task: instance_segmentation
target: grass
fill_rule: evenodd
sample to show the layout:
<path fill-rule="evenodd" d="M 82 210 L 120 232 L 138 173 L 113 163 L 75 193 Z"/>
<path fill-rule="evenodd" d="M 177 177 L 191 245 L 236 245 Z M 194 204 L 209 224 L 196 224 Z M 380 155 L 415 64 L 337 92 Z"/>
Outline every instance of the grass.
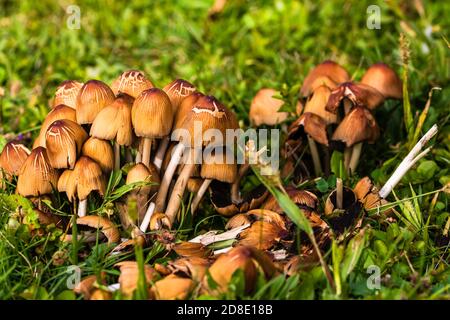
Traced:
<path fill-rule="evenodd" d="M 243 127 L 249 126 L 248 111 L 252 97 L 261 87 L 272 87 L 281 91 L 287 110 L 294 110 L 296 94 L 307 72 L 316 64 L 326 59 L 333 59 L 346 67 L 356 80 L 370 64 L 383 60 L 403 75 L 408 95 L 404 103 L 389 102 L 375 112 L 383 136 L 374 145 L 366 146 L 356 177 L 346 180 L 352 186 L 360 176 L 369 175 L 378 186 L 383 184 L 419 136 L 437 122 L 439 129 L 432 151 L 411 170 L 389 199 L 396 204 L 397 219 L 388 222 L 375 212 L 369 213 L 364 233 L 350 241 L 335 243 L 325 256 L 339 290 L 330 290 L 320 266 L 287 279 L 281 276 L 266 282 L 261 279 L 252 297 L 242 292 L 242 277 L 237 275 L 224 298 L 287 299 L 341 299 L 345 298 L 384 299 L 450 299 L 449 246 L 437 243 L 450 216 L 449 193 L 442 188 L 450 182 L 450 134 L 449 113 L 450 89 L 449 26 L 450 3 L 416 1 L 380 1 L 381 29 L 371 30 L 366 27 L 368 1 L 232 1 L 214 20 L 206 17 L 212 1 L 182 0 L 176 2 L 139 0 L 132 2 L 77 0 L 81 13 L 81 30 L 67 28 L 68 15 L 65 10 L 70 1 L 2 1 L 0 7 L 0 86 L 7 92 L 0 100 L 0 150 L 7 140 L 19 134 L 28 142 L 36 136 L 56 87 L 62 80 L 98 78 L 108 83 L 126 68 L 142 69 L 159 88 L 178 77 L 192 81 L 200 90 L 211 93 L 235 111 Z M 31 216 L 23 223 L 19 210 L 26 210 L 28 203 L 12 203 L 5 193 L 0 193 L 0 299 L 36 298 L 40 299 L 75 298 L 66 285 L 68 265 L 79 264 L 84 275 L 105 271 L 109 279 L 116 279 L 118 273 L 111 265 L 128 256 L 108 257 L 106 244 L 99 244 L 90 251 L 61 244 L 57 239 L 61 233 L 56 229 L 45 229 Z M 178 230 L 177 238 L 186 239 L 213 227 L 223 226 L 224 218 L 204 213 L 195 223 L 186 220 Z M 155 245 L 144 250 L 140 259 L 150 263 L 165 261 L 163 246 Z M 334 186 L 334 181 L 321 179 L 320 184 L 312 182 L 303 186 L 325 197 Z M 381 276 L 381 288 L 372 290 L 367 287 L 368 267 L 377 265 Z M 400 42 L 401 32 L 409 44 L 409 63 L 403 64 Z M 111 199 L 127 191 L 115 184 L 109 194 Z M 87 254 L 82 261 L 75 261 L 71 249 Z M 427 107 L 428 93 L 434 87 L 440 87 Z M 55 263 L 55 250 L 64 257 L 62 264 Z M 67 204 L 61 203 L 62 214 L 68 215 Z M 105 214 L 111 209 L 105 202 L 101 208 Z"/>

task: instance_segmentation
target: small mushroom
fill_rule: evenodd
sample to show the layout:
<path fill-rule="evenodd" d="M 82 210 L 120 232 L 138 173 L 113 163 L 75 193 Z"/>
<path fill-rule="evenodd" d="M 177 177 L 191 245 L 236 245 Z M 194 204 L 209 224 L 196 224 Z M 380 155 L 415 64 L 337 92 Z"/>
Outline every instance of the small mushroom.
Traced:
<path fill-rule="evenodd" d="M 304 113 L 312 113 L 317 115 L 321 117 L 325 121 L 327 125 L 337 123 L 337 115 L 326 110 L 326 106 L 331 92 L 330 88 L 324 85 L 321 85 L 314 89 L 313 93 L 309 97 L 305 105 Z"/>
<path fill-rule="evenodd" d="M 279 112 L 280 109 L 284 103 L 283 101 L 273 97 L 279 93 L 276 90 L 268 88 L 263 88 L 257 92 L 251 103 L 249 115 L 251 123 L 256 126 L 267 125 L 272 126 L 280 123 L 284 121 L 288 118 L 289 114 L 286 112 Z"/>
<path fill-rule="evenodd" d="M 139 267 L 136 261 L 123 261 L 114 265 L 119 268 L 120 272 L 119 280 L 120 288 L 121 293 L 127 298 L 131 298 L 138 286 L 138 281 L 140 277 Z M 144 274 L 145 278 L 144 281 L 148 287 L 154 281 L 157 275 L 156 271 L 151 267 L 145 263 L 144 268 Z"/>
<path fill-rule="evenodd" d="M 188 81 L 181 79 L 177 79 L 166 85 L 163 89 L 168 96 L 172 104 L 173 112 L 175 115 L 183 100 L 190 95 L 196 91 L 196 87 Z"/>
<path fill-rule="evenodd" d="M 356 196 L 366 210 L 373 209 L 387 204 L 389 203 L 379 195 L 379 191 L 373 184 L 369 177 L 364 177 L 358 181 L 353 190 Z M 391 211 L 389 209 L 384 213 L 386 214 Z"/>
<path fill-rule="evenodd" d="M 88 80 L 83 86 L 79 92 L 77 97 L 76 112 L 77 122 L 80 124 L 91 124 L 94 120 L 98 113 L 105 107 L 114 102 L 115 96 L 112 90 L 104 83 L 98 80 Z"/>
<path fill-rule="evenodd" d="M 184 300 L 188 298 L 190 293 L 194 287 L 194 282 L 188 278 L 184 278 L 171 274 L 160 280 L 155 282 L 151 290 L 157 300 Z"/>
<path fill-rule="evenodd" d="M 387 65 L 383 63 L 376 63 L 369 67 L 361 79 L 361 83 L 372 87 L 379 91 L 385 98 L 396 99 L 402 99 L 403 92 L 402 87 L 402 82 L 396 73 Z"/>
<path fill-rule="evenodd" d="M 336 234 L 340 235 L 344 233 L 344 231 L 354 225 L 360 215 L 361 209 L 361 205 L 356 196 L 354 192 L 349 188 L 343 186 L 342 197 L 342 204 L 340 208 L 337 203 L 337 198 L 338 192 L 336 189 L 330 193 L 326 201 L 324 211 L 326 219 L 328 223 Z"/>
<path fill-rule="evenodd" d="M 58 86 L 54 97 L 53 104 L 53 108 L 54 108 L 60 105 L 65 105 L 71 108 L 76 109 L 76 101 L 78 94 L 84 84 L 75 80 L 65 80 Z"/>
<path fill-rule="evenodd" d="M 109 173 L 113 170 L 114 164 L 114 158 L 113 149 L 108 141 L 91 137 L 83 144 L 81 155 L 86 156 L 98 163 L 102 171 L 105 175 L 109 175 Z"/>
<path fill-rule="evenodd" d="M 120 241 L 120 234 L 118 228 L 108 219 L 103 217 L 91 215 L 89 216 L 78 217 L 76 221 L 77 225 L 82 225 L 97 229 L 103 233 L 108 240 L 108 244 L 116 243 Z"/>
<path fill-rule="evenodd" d="M 111 88 L 115 95 L 117 95 L 120 93 L 124 93 L 131 96 L 131 97 L 136 98 L 144 91 L 150 89 L 154 87 L 151 81 L 147 79 L 144 73 L 140 71 L 136 70 L 129 70 L 122 73 L 119 77 L 115 79 L 111 85 Z"/>
<path fill-rule="evenodd" d="M 0 155 L 0 188 L 3 184 L 2 180 L 4 179 L 11 182 L 12 177 L 18 175 L 22 166 L 26 160 L 30 153 L 30 150 L 25 146 L 17 141 L 9 141 L 4 147 Z"/>

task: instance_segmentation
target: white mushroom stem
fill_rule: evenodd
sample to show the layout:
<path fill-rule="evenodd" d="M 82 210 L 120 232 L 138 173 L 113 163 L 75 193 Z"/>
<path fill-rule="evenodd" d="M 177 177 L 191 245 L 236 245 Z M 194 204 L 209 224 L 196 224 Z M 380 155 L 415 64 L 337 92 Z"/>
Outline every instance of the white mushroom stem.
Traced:
<path fill-rule="evenodd" d="M 139 163 L 142 162 L 143 143 L 144 138 L 140 138 L 138 148 L 136 155 L 135 163 Z"/>
<path fill-rule="evenodd" d="M 142 232 L 145 232 L 147 229 L 150 223 L 152 215 L 153 215 L 155 209 L 155 205 L 152 201 L 149 206 L 147 210 L 139 228 Z"/>
<path fill-rule="evenodd" d="M 116 141 L 114 144 L 114 158 L 115 156 L 114 165 L 114 170 L 120 170 L 120 146 Z"/>
<path fill-rule="evenodd" d="M 307 136 L 308 142 L 312 158 L 315 172 L 316 176 L 320 176 L 322 172 L 321 162 L 320 159 L 317 146 L 315 141 L 308 135 Z"/>
<path fill-rule="evenodd" d="M 81 200 L 79 201 L 78 208 L 78 215 L 79 217 L 83 217 L 86 216 L 87 208 L 87 198 L 83 200 Z"/>
<path fill-rule="evenodd" d="M 348 171 L 349 166 L 352 154 L 352 148 L 348 147 L 345 147 L 344 154 L 344 166 L 346 171 Z"/>
<path fill-rule="evenodd" d="M 137 151 L 135 161 L 135 163 L 139 163 L 142 162 L 142 155 L 140 151 Z"/>
<path fill-rule="evenodd" d="M 204 195 L 208 189 L 212 181 L 212 179 L 205 179 L 197 192 L 192 202 L 191 207 L 191 214 L 194 215 Z"/>
<path fill-rule="evenodd" d="M 155 208 L 157 212 L 163 212 L 165 208 L 165 202 L 170 185 L 174 174 L 182 156 L 184 150 L 184 146 L 181 142 L 174 147 L 172 154 L 171 159 L 164 173 L 158 192 L 155 204 L 156 204 L 156 208 Z"/>
<path fill-rule="evenodd" d="M 348 168 L 350 175 L 353 175 L 359 162 L 360 155 L 362 150 L 362 147 L 363 143 L 361 142 L 354 145 L 352 150 L 351 157 L 350 159 Z"/>
<path fill-rule="evenodd" d="M 167 149 L 169 145 L 170 139 L 169 137 L 164 137 L 160 142 L 159 146 L 154 159 L 153 162 L 153 163 L 159 171 L 161 169 L 162 163 L 166 153 Z"/>
<path fill-rule="evenodd" d="M 341 178 L 337 178 L 336 183 L 336 205 L 338 209 L 342 209 L 343 207 L 343 183 Z"/>
<path fill-rule="evenodd" d="M 148 167 L 149 167 L 150 162 L 152 139 L 147 137 L 143 139 L 145 140 L 144 141 L 142 155 L 142 163 Z"/>
<path fill-rule="evenodd" d="M 218 242 L 234 239 L 244 230 L 250 227 L 251 223 L 248 223 L 241 226 L 234 228 L 222 233 L 218 234 L 217 235 L 218 231 L 211 231 L 204 234 L 196 237 L 190 240 L 189 241 L 189 242 L 196 243 L 200 243 L 204 245 L 205 246 Z"/>
<path fill-rule="evenodd" d="M 238 174 L 235 181 L 233 183 L 231 187 L 231 199 L 232 203 L 237 204 L 241 203 L 243 200 L 240 194 L 240 183 L 242 179 L 250 168 L 249 164 L 245 163 L 240 166 Z"/>
<path fill-rule="evenodd" d="M 431 149 L 431 147 L 420 153 L 419 153 L 428 141 L 432 139 L 433 135 L 434 137 L 438 131 L 437 125 L 433 125 L 433 126 L 419 141 L 411 150 L 408 154 L 403 160 L 382 188 L 379 193 L 380 197 L 385 198 L 391 193 L 393 189 L 406 173 L 415 163 L 426 155 Z"/>

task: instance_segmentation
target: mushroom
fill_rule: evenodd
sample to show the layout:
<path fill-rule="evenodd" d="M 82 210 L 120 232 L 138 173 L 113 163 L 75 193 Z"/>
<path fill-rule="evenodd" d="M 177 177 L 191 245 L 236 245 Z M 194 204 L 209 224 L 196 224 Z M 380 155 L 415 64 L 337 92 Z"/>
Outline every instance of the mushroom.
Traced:
<path fill-rule="evenodd" d="M 38 147 L 33 149 L 21 167 L 18 177 L 16 192 L 21 195 L 27 197 L 31 196 L 40 198 L 40 196 L 51 193 L 56 186 L 59 176 L 59 172 L 51 166 L 49 160 L 46 149 L 43 147 Z"/>
<path fill-rule="evenodd" d="M 214 148 L 213 152 L 208 153 L 208 156 L 204 158 L 201 168 L 200 174 L 204 181 L 192 201 L 191 210 L 192 215 L 194 215 L 197 208 L 198 208 L 199 204 L 210 184 L 214 179 L 222 182 L 231 183 L 236 179 L 237 173 L 237 166 L 234 160 L 234 156 L 229 154 L 231 154 L 230 150 L 225 147 L 221 148 Z M 227 163 L 230 157 L 234 161 L 231 163 Z"/>
<path fill-rule="evenodd" d="M 337 123 L 337 115 L 326 110 L 326 106 L 331 92 L 330 88 L 324 85 L 316 87 L 312 93 L 309 97 L 305 105 L 304 113 L 313 113 L 321 117 L 325 121 L 327 125 Z"/>
<path fill-rule="evenodd" d="M 129 95 L 134 98 L 136 98 L 144 91 L 154 87 L 151 81 L 147 79 L 144 73 L 140 71 L 136 70 L 129 70 L 122 73 L 119 77 L 115 79 L 111 85 L 111 88 L 115 95 L 117 95 L 120 93 L 124 93 Z"/>
<path fill-rule="evenodd" d="M 140 276 L 140 270 L 137 261 L 123 261 L 116 264 L 115 263 L 115 267 L 119 267 L 120 271 L 119 281 L 120 285 L 120 290 L 122 294 L 126 297 L 130 298 L 138 287 L 138 283 Z M 141 280 L 148 286 L 154 281 L 157 275 L 156 271 L 149 265 L 145 263 L 143 273 L 144 279 Z"/>
<path fill-rule="evenodd" d="M 390 67 L 383 63 L 376 63 L 369 67 L 361 79 L 361 83 L 372 87 L 379 91 L 385 98 L 398 99 L 402 99 L 403 92 L 402 87 L 402 82 L 396 73 Z"/>
<path fill-rule="evenodd" d="M 120 93 L 115 99 L 113 103 L 107 106 L 100 111 L 94 120 L 90 131 L 90 135 L 96 138 L 107 140 L 114 140 L 115 171 L 116 170 L 120 170 L 120 146 L 130 146 L 133 141 L 133 131 L 131 119 L 131 111 L 134 99 L 126 93 Z"/>
<path fill-rule="evenodd" d="M 91 137 L 83 144 L 81 152 L 82 155 L 90 158 L 99 164 L 103 173 L 107 176 L 113 170 L 114 162 L 114 158 L 113 149 L 108 141 Z"/>
<path fill-rule="evenodd" d="M 194 287 L 194 283 L 192 279 L 188 278 L 183 278 L 173 274 L 171 274 L 160 280 L 156 281 L 151 289 L 154 295 L 157 300 L 182 300 L 187 299 L 190 293 Z"/>
<path fill-rule="evenodd" d="M 78 94 L 84 84 L 75 80 L 64 80 L 57 88 L 53 101 L 53 107 L 57 107 L 59 105 L 65 105 L 71 108 L 76 109 L 76 101 Z"/>
<path fill-rule="evenodd" d="M 17 141 L 9 141 L 4 147 L 0 155 L 0 187 L 5 187 L 4 185 L 3 178 L 7 181 L 11 181 L 13 176 L 17 176 L 20 172 L 21 167 L 26 160 L 30 153 L 30 150 L 25 146 Z"/>
<path fill-rule="evenodd" d="M 347 148 L 353 147 L 351 152 L 351 156 L 347 158 L 345 165 L 350 174 L 354 173 L 357 167 L 362 148 L 362 142 L 365 141 L 372 144 L 379 138 L 379 128 L 374 117 L 369 110 L 363 107 L 354 107 L 344 118 L 333 133 L 332 140 L 335 141 L 340 141 L 344 143 Z"/>
<path fill-rule="evenodd" d="M 63 169 L 68 168 L 73 169 L 78 156 L 80 154 L 82 146 L 88 136 L 82 127 L 75 122 L 68 120 L 57 120 L 50 125 L 45 135 L 47 152 L 50 163 L 55 169 Z"/>
<path fill-rule="evenodd" d="M 142 92 L 136 99 L 133 104 L 132 111 L 132 122 L 137 136 L 142 138 L 144 141 L 142 157 L 142 162 L 148 167 L 150 163 L 150 156 L 152 141 L 152 139 L 161 138 L 169 135 L 173 124 L 173 109 L 169 98 L 163 90 L 156 88 L 152 88 Z"/>
<path fill-rule="evenodd" d="M 108 219 L 103 217 L 91 215 L 89 216 L 78 217 L 76 221 L 77 225 L 84 225 L 93 228 L 97 229 L 103 233 L 108 240 L 108 244 L 116 243 L 120 241 L 120 234 L 118 228 Z"/>
<path fill-rule="evenodd" d="M 289 114 L 288 112 L 281 112 L 278 110 L 283 106 L 284 102 L 279 99 L 273 97 L 279 93 L 276 90 L 268 88 L 264 88 L 259 90 L 253 99 L 251 104 L 249 113 L 250 121 L 254 126 L 267 125 L 272 126 L 284 122 L 288 118 Z"/>
<path fill-rule="evenodd" d="M 114 102 L 115 96 L 112 90 L 104 83 L 98 80 L 89 80 L 84 84 L 79 93 L 77 97 L 76 112 L 77 122 L 80 124 L 91 124 L 94 120 L 98 113 L 105 107 Z"/>

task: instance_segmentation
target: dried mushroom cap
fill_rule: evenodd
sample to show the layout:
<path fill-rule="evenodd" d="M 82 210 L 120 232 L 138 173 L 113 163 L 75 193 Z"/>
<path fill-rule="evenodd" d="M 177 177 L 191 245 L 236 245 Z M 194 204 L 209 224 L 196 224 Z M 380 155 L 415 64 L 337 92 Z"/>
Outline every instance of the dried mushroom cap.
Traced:
<path fill-rule="evenodd" d="M 95 284 L 97 280 L 97 276 L 95 275 L 91 275 L 84 278 L 78 283 L 77 284 L 73 290 L 75 293 L 83 295 L 85 299 L 90 299 L 91 294 L 95 288 L 94 285 Z"/>
<path fill-rule="evenodd" d="M 208 148 L 204 153 L 204 158 L 203 162 L 201 166 L 201 170 L 200 174 L 202 178 L 207 179 L 218 180 L 224 182 L 231 183 L 235 181 L 237 174 L 237 165 L 235 161 L 234 157 L 230 150 L 225 147 L 213 148 L 208 153 Z"/>
<path fill-rule="evenodd" d="M 321 144 L 328 146 L 327 129 L 326 131 L 327 124 L 324 119 L 317 115 L 313 113 L 308 112 L 303 114 L 295 122 L 291 124 L 288 135 L 288 139 L 298 140 L 304 133 L 308 134 L 313 140 Z"/>
<path fill-rule="evenodd" d="M 112 91 L 117 95 L 122 92 L 129 95 L 134 98 L 138 96 L 144 91 L 154 87 L 151 81 L 147 79 L 144 73 L 140 71 L 136 70 L 129 70 L 122 73 L 118 78 L 114 80 L 111 86 Z"/>
<path fill-rule="evenodd" d="M 106 181 L 103 175 L 100 167 L 95 161 L 88 157 L 82 155 L 76 163 L 70 180 L 72 183 L 67 186 L 66 192 L 69 200 L 73 200 L 76 196 L 79 200 L 85 200 L 92 191 L 98 191 L 100 195 L 104 194 L 106 187 Z"/>
<path fill-rule="evenodd" d="M 50 125 L 45 135 L 45 138 L 48 157 L 51 165 L 55 168 L 61 169 L 68 168 L 73 169 L 78 156 L 80 154 L 82 146 L 88 137 L 88 136 L 84 129 L 78 123 L 68 120 L 57 120 Z"/>
<path fill-rule="evenodd" d="M 138 281 L 140 276 L 139 269 L 138 265 L 136 261 L 123 261 L 114 265 L 119 268 L 120 272 L 119 281 L 120 287 L 120 291 L 127 297 L 131 297 L 138 286 Z M 148 287 L 155 278 L 157 274 L 154 269 L 149 266 L 150 265 L 145 264 L 144 267 L 145 282 Z"/>
<path fill-rule="evenodd" d="M 61 83 L 57 88 L 54 98 L 53 103 L 53 107 L 60 105 L 65 105 L 71 108 L 76 109 L 76 101 L 78 94 L 84 84 L 75 80 L 66 80 Z"/>
<path fill-rule="evenodd" d="M 262 250 L 268 250 L 272 248 L 284 238 L 288 237 L 288 233 L 285 229 L 280 227 L 277 223 L 272 223 L 265 221 L 256 221 L 248 228 L 244 230 L 240 233 L 238 237 L 240 245 L 250 246 Z"/>
<path fill-rule="evenodd" d="M 333 133 L 332 140 L 337 141 L 342 141 L 348 148 L 359 142 L 366 141 L 373 144 L 378 138 L 380 133 L 375 119 L 369 110 L 363 107 L 356 107 L 351 110 L 344 118 Z"/>
<path fill-rule="evenodd" d="M 254 209 L 247 212 L 247 215 L 251 217 L 251 220 L 263 221 L 266 222 L 271 223 L 276 225 L 282 229 L 286 229 L 286 222 L 284 218 L 280 213 L 266 209 Z"/>
<path fill-rule="evenodd" d="M 76 111 L 77 121 L 80 124 L 91 124 L 94 120 L 98 113 L 105 107 L 111 104 L 114 100 L 115 96 L 112 90 L 104 83 L 100 81 L 96 80 L 90 80 L 84 84 L 79 93 L 77 97 Z"/>
<path fill-rule="evenodd" d="M 95 289 L 92 293 L 90 297 L 90 300 L 110 300 L 112 299 L 112 295 L 110 292 L 103 290 L 99 289 Z"/>
<path fill-rule="evenodd" d="M 23 164 L 26 160 L 30 153 L 30 151 L 27 147 L 20 143 L 16 141 L 9 141 L 4 147 L 0 155 L 0 178 L 3 172 L 8 179 L 14 175 L 18 175 Z"/>
<path fill-rule="evenodd" d="M 227 230 L 237 228 L 253 222 L 253 218 L 248 215 L 243 213 L 241 213 L 233 216 L 229 219 L 225 227 Z"/>
<path fill-rule="evenodd" d="M 207 271 L 209 264 L 209 260 L 205 258 L 197 257 L 191 257 L 187 258 L 180 258 L 173 261 L 169 262 L 168 267 L 171 272 L 175 274 L 182 273 L 196 282 L 200 282 L 205 275 Z"/>
<path fill-rule="evenodd" d="M 107 106 L 100 111 L 94 120 L 90 131 L 90 135 L 97 138 L 105 140 L 115 140 L 120 145 L 130 146 L 133 141 L 133 131 L 131 119 L 131 111 L 134 99 L 129 95 L 121 93 L 116 98 L 113 103 Z"/>
<path fill-rule="evenodd" d="M 308 74 L 304 80 L 303 84 L 301 88 L 300 92 L 302 96 L 307 97 L 312 92 L 311 88 L 316 79 L 325 76 L 329 78 L 336 83 L 341 83 L 351 80 L 346 70 L 340 65 L 333 61 L 328 60 L 314 67 Z"/>
<path fill-rule="evenodd" d="M 204 94 L 200 92 L 194 92 L 182 100 L 178 108 L 175 113 L 175 117 L 173 126 L 173 130 L 175 130 L 181 128 L 186 117 L 195 105 L 195 104 L 199 98 L 204 97 Z"/>
<path fill-rule="evenodd" d="M 106 218 L 92 215 L 87 215 L 89 216 L 80 217 L 76 220 L 77 225 L 84 225 L 93 228 L 98 229 L 105 235 L 108 240 L 108 244 L 120 242 L 120 234 L 118 229 L 113 222 Z"/>
<path fill-rule="evenodd" d="M 114 164 L 114 154 L 113 149 L 109 141 L 104 140 L 92 137 L 90 137 L 83 145 L 81 152 L 83 156 L 87 156 L 96 162 L 100 165 L 101 169 L 105 174 L 109 174 L 113 170 Z"/>
<path fill-rule="evenodd" d="M 368 210 L 382 206 L 387 204 L 388 202 L 380 197 L 378 189 L 375 187 L 369 177 L 364 177 L 358 181 L 353 190 L 356 195 L 357 199 L 363 204 L 364 208 Z M 386 211 L 390 211 L 389 209 Z"/>
<path fill-rule="evenodd" d="M 157 300 L 183 300 L 188 298 L 190 293 L 194 287 L 194 283 L 191 279 L 187 278 L 183 278 L 172 274 L 172 275 L 167 276 L 161 280 L 155 282 L 151 290 Z"/>
<path fill-rule="evenodd" d="M 61 104 L 52 109 L 47 115 L 41 127 L 39 135 L 33 145 L 33 149 L 39 146 L 45 147 L 45 135 L 49 126 L 54 122 L 58 120 L 69 120 L 77 123 L 76 116 L 76 110 L 66 105 Z"/>
<path fill-rule="evenodd" d="M 153 186 L 145 186 L 139 188 L 139 192 L 142 192 L 148 194 L 153 191 L 156 192 L 160 183 L 160 179 L 159 174 L 156 167 L 152 164 L 148 167 L 142 163 L 138 163 L 131 168 L 128 173 L 126 180 L 126 184 L 130 184 L 138 182 L 148 182 L 156 185 Z"/>
<path fill-rule="evenodd" d="M 287 187 L 286 191 L 289 197 L 293 202 L 299 206 L 311 210 L 309 211 L 314 211 L 318 206 L 318 199 L 316 195 L 311 192 L 304 190 L 299 190 L 293 187 Z M 278 213 L 282 213 L 284 212 L 278 203 L 278 201 L 272 195 L 267 200 L 263 206 L 264 209 L 274 211 Z"/>
<path fill-rule="evenodd" d="M 52 192 L 53 188 L 56 188 L 59 176 L 59 172 L 50 165 L 46 150 L 46 149 L 42 147 L 34 148 L 21 167 L 17 184 L 17 193 L 23 196 L 38 196 L 50 193 Z"/>
<path fill-rule="evenodd" d="M 333 113 L 336 113 L 339 107 L 346 98 L 351 102 L 353 106 L 362 106 L 366 107 L 371 110 L 376 108 L 384 102 L 385 98 L 379 91 L 372 87 L 365 84 L 359 83 L 347 82 L 340 85 L 336 89 L 332 91 L 325 109 Z"/>
<path fill-rule="evenodd" d="M 177 79 L 166 85 L 163 89 L 167 94 L 171 101 L 174 114 L 175 114 L 181 103 L 188 96 L 196 91 L 196 89 L 194 85 L 187 81 L 182 79 Z"/>
<path fill-rule="evenodd" d="M 307 113 L 312 113 L 317 115 L 321 117 L 325 121 L 327 125 L 337 123 L 337 115 L 326 110 L 326 107 L 331 91 L 327 86 L 322 85 L 316 88 L 310 96 L 307 101 L 305 105 L 304 112 Z"/>
<path fill-rule="evenodd" d="M 383 96 L 387 98 L 398 99 L 402 99 L 403 90 L 402 89 L 402 82 L 394 70 L 393 70 L 387 65 L 383 63 L 376 63 L 369 67 L 366 72 L 361 79 L 361 83 L 372 87 L 379 91 Z"/>
<path fill-rule="evenodd" d="M 135 100 L 132 109 L 132 122 L 137 136 L 151 138 L 161 138 L 170 134 L 173 121 L 173 112 L 171 103 L 169 98 L 163 90 L 157 88 L 154 88 L 143 91 Z"/>
<path fill-rule="evenodd" d="M 256 126 L 265 125 L 273 126 L 284 121 L 288 118 L 289 114 L 286 112 L 280 112 L 279 110 L 284 103 L 283 101 L 274 97 L 274 96 L 278 94 L 276 90 L 268 88 L 263 88 L 257 92 L 251 103 L 249 115 L 251 123 Z"/>
<path fill-rule="evenodd" d="M 171 228 L 171 224 L 169 218 L 163 213 L 154 213 L 151 218 L 149 227 L 151 231 L 160 230 L 164 228 L 169 229 Z"/>
<path fill-rule="evenodd" d="M 207 257 L 211 255 L 212 251 L 200 243 L 189 242 L 183 241 L 185 242 L 181 242 L 174 245 L 173 250 L 179 255 L 183 257 Z"/>

